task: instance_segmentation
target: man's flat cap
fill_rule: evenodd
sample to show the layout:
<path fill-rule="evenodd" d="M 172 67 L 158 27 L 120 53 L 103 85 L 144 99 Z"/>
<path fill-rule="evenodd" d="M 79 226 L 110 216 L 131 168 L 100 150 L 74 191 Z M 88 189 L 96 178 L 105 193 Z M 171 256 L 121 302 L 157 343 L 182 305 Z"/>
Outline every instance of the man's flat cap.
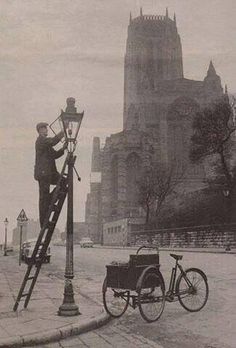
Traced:
<path fill-rule="evenodd" d="M 47 127 L 48 125 L 49 124 L 45 122 L 41 122 L 37 124 L 36 127 L 37 131 L 39 131 L 39 129 L 43 127 Z"/>

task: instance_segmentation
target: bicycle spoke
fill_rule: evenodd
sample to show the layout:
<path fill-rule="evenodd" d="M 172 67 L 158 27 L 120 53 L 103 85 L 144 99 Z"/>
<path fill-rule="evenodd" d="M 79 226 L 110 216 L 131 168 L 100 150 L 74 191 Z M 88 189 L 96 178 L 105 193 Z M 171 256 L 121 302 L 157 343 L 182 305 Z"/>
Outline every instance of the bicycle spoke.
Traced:
<path fill-rule="evenodd" d="M 104 280 L 103 291 L 103 301 L 105 309 L 106 309 L 107 313 L 114 317 L 120 317 L 126 310 L 129 304 L 130 293 L 128 290 L 118 289 L 111 288 L 107 287 L 106 279 Z"/>
<path fill-rule="evenodd" d="M 151 322 L 158 320 L 162 313 L 164 308 L 165 299 L 164 292 L 164 286 L 162 281 L 159 277 L 157 273 L 148 273 L 144 274 L 141 282 L 141 287 L 138 292 L 138 303 L 140 312 L 142 316 L 146 321 Z M 154 285 L 150 289 L 150 284 Z"/>
<path fill-rule="evenodd" d="M 179 301 L 182 306 L 189 311 L 197 311 L 201 309 L 205 304 L 208 298 L 208 286 L 205 278 L 201 270 L 195 269 L 190 269 L 185 272 L 185 275 L 181 275 L 176 286 L 178 289 L 176 290 Z M 187 284 L 192 284 L 190 285 Z"/>

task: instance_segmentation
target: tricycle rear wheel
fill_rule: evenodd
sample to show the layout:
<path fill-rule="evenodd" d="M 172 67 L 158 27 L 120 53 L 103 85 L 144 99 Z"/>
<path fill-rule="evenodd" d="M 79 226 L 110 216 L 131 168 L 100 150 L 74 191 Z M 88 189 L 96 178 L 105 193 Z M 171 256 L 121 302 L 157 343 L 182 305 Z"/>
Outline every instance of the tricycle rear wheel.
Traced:
<path fill-rule="evenodd" d="M 148 322 L 152 322 L 157 321 L 160 317 L 164 309 L 165 301 L 165 287 L 163 279 L 159 272 L 151 271 L 149 270 L 144 272 L 141 276 L 140 282 L 140 286 L 137 290 L 138 294 L 138 304 L 140 313 L 144 320 Z"/>
<path fill-rule="evenodd" d="M 109 287 L 107 287 L 107 276 L 104 280 L 102 291 L 103 293 L 103 301 L 104 307 L 107 313 L 111 316 L 117 318 L 122 316 L 125 312 L 129 304 L 130 295 L 130 291 L 125 289 L 117 289 Z"/>

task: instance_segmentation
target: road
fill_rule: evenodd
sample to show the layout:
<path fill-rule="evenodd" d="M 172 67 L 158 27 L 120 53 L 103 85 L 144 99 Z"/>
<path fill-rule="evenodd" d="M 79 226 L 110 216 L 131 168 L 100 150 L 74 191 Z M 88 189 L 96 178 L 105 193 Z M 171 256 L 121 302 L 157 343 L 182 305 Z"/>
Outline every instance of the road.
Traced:
<path fill-rule="evenodd" d="M 190 313 L 185 311 L 178 302 L 172 303 L 167 303 L 164 312 L 161 317 L 157 322 L 150 324 L 146 323 L 141 317 L 138 310 L 129 309 L 121 319 L 112 321 L 106 329 L 111 331 L 115 329 L 130 335 L 137 335 L 159 344 L 166 348 L 235 348 L 236 336 L 236 294 L 235 290 L 236 280 L 235 272 L 236 260 L 236 255 L 224 254 L 192 253 L 185 252 L 182 263 L 186 268 L 194 266 L 202 269 L 207 274 L 210 291 L 208 303 L 204 309 L 197 313 Z M 102 301 L 101 294 L 102 283 L 105 276 L 105 265 L 114 260 L 127 261 L 130 254 L 135 252 L 131 250 L 98 248 L 88 249 L 83 249 L 76 245 L 74 251 L 74 266 L 75 276 L 74 283 L 75 289 L 91 297 L 96 301 Z M 54 276 L 63 277 L 65 262 L 65 248 L 52 246 L 52 261 L 51 265 L 47 266 L 47 272 Z M 161 251 L 160 256 L 161 269 L 166 283 L 167 288 L 171 269 L 175 260 L 169 257 L 169 252 Z M 101 334 L 105 328 L 101 328 L 100 330 Z"/>

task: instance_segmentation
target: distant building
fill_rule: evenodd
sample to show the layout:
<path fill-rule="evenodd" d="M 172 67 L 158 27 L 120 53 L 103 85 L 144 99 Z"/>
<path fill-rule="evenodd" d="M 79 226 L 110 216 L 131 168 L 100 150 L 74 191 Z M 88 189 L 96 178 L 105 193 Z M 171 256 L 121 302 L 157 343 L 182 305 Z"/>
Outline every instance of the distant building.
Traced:
<path fill-rule="evenodd" d="M 102 222 L 101 209 L 102 204 L 101 203 L 101 159 L 100 140 L 97 136 L 93 140 L 92 163 L 91 167 L 90 184 L 90 192 L 87 196 L 86 206 L 85 213 L 85 221 L 88 227 L 88 234 L 91 239 L 96 243 L 100 243 L 101 241 Z"/>
<path fill-rule="evenodd" d="M 132 237 L 132 233 L 133 231 L 137 231 L 143 228 L 144 220 L 143 218 L 126 218 L 122 219 L 109 222 L 105 222 L 103 225 L 103 239 L 102 241 L 104 245 L 117 246 L 123 246 L 123 247 L 131 245 L 133 242 Z"/>
<path fill-rule="evenodd" d="M 138 203 L 137 181 L 142 170 L 155 164 L 159 165 L 166 164 L 186 171 L 184 186 L 195 190 L 200 188 L 205 175 L 204 168 L 200 165 L 192 165 L 189 160 L 189 148 L 193 117 L 198 110 L 224 95 L 220 78 L 217 74 L 211 61 L 206 76 L 202 82 L 184 78 L 181 40 L 177 30 L 176 15 L 173 19 L 169 18 L 168 10 L 164 16 L 144 15 L 141 10 L 137 18 L 130 18 L 124 65 L 124 97 L 123 130 L 106 138 L 105 146 L 101 150 L 99 138 L 94 138 L 93 145 L 91 180 L 90 191 L 87 197 L 86 208 L 86 222 L 98 241 L 102 239 L 102 228 L 103 224 L 133 216 L 142 216 L 143 212 Z M 108 238 L 107 231 L 104 238 Z"/>
<path fill-rule="evenodd" d="M 86 223 L 84 222 L 74 222 L 73 225 L 73 240 L 75 244 L 80 242 L 80 240 L 84 237 L 89 237 L 88 231 L 88 227 Z M 61 233 L 61 238 L 64 242 L 66 239 L 66 231 L 65 231 Z"/>

